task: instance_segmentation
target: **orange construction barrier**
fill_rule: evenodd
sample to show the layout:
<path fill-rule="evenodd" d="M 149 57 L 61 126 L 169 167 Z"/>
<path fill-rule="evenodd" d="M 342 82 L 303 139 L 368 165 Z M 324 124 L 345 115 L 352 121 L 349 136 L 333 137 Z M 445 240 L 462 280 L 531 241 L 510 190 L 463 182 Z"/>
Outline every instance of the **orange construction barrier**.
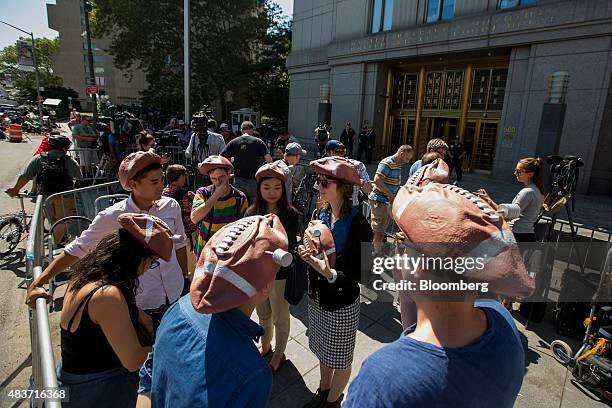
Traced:
<path fill-rule="evenodd" d="M 9 129 L 9 141 L 12 142 L 22 142 L 23 140 L 22 132 L 22 128 L 21 124 L 10 124 Z"/>

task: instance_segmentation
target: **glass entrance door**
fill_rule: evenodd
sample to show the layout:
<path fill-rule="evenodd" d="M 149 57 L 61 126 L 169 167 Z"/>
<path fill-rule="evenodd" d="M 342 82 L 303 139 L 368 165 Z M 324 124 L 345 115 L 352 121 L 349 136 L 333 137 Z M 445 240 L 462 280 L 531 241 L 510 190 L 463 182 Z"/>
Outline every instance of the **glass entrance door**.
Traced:
<path fill-rule="evenodd" d="M 415 120 L 407 117 L 398 117 L 392 117 L 391 139 L 387 145 L 386 143 L 386 150 L 385 154 L 388 156 L 394 154 L 401 145 L 408 144 L 414 147 L 415 125 Z"/>
<path fill-rule="evenodd" d="M 477 134 L 478 136 L 475 143 L 473 166 L 474 171 L 478 171 L 488 173 L 492 173 L 496 147 L 498 124 L 497 122 L 489 122 L 479 121 L 478 131 Z"/>

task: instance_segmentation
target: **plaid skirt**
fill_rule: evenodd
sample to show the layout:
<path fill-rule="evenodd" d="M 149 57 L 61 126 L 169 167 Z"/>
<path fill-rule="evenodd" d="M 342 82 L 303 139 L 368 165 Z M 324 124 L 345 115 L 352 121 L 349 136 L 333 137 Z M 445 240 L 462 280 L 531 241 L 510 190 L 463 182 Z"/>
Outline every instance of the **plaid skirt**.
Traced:
<path fill-rule="evenodd" d="M 358 296 L 354 303 L 346 307 L 333 311 L 323 310 L 315 300 L 309 299 L 308 307 L 309 325 L 309 348 L 317 357 L 322 364 L 331 369 L 344 369 L 348 368 L 352 365 L 356 339 L 356 334 L 359 322 L 360 306 L 360 299 Z"/>

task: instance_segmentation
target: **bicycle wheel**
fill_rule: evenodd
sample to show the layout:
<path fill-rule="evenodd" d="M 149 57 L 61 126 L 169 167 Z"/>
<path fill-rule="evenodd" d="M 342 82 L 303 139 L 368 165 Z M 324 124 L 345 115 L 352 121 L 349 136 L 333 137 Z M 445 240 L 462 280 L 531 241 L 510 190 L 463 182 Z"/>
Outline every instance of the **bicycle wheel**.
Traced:
<path fill-rule="evenodd" d="M 0 257 L 3 257 L 9 254 L 16 248 L 20 241 L 23 230 L 20 219 L 16 217 L 10 217 L 4 219 L 0 221 Z"/>

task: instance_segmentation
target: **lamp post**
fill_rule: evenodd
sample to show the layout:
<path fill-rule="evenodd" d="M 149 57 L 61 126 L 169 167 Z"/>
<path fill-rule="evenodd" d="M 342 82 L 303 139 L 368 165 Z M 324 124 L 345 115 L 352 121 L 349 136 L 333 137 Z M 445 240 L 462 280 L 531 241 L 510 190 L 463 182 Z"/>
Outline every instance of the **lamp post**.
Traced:
<path fill-rule="evenodd" d="M 83 5 L 85 16 L 85 25 L 86 37 L 88 52 L 88 64 L 90 73 L 89 78 L 90 85 L 96 85 L 95 78 L 94 66 L 93 61 L 93 53 L 91 45 L 91 37 L 89 21 L 89 14 L 93 7 L 90 1 L 84 0 Z M 93 121 L 94 127 L 97 122 L 98 113 L 97 110 L 97 95 L 94 93 L 92 93 L 93 107 Z"/>
<path fill-rule="evenodd" d="M 190 117 L 190 80 L 189 49 L 189 29 L 190 31 L 189 22 L 189 0 L 184 0 L 184 109 L 185 123 L 189 123 Z"/>
<path fill-rule="evenodd" d="M 35 47 L 35 40 L 32 32 L 28 32 L 20 28 L 6 22 L 0 20 L 0 23 L 2 23 L 28 35 L 30 35 L 32 43 L 32 53 L 35 72 L 35 77 L 37 89 L 37 99 L 39 114 L 39 120 L 42 125 L 43 118 L 42 105 L 41 90 L 38 67 L 36 56 Z"/>

